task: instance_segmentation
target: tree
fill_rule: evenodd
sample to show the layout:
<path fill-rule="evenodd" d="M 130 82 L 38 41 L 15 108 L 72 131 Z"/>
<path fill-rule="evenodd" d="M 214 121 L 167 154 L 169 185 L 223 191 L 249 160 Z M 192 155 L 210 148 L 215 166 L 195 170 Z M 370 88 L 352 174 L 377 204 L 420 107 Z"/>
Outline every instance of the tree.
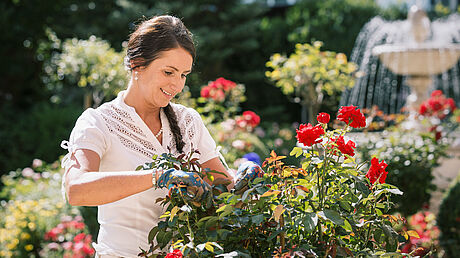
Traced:
<path fill-rule="evenodd" d="M 312 45 L 306 44 L 297 44 L 295 52 L 288 57 L 278 54 L 274 54 L 266 65 L 274 70 L 272 71 L 267 71 L 267 77 L 276 82 L 276 85 L 281 88 L 284 94 L 291 96 L 293 101 L 302 105 L 302 122 L 308 122 L 315 124 L 316 119 L 313 115 L 318 113 L 323 100 L 327 95 L 332 96 L 334 93 L 341 92 L 347 87 L 351 87 L 354 83 L 354 79 L 353 74 L 357 67 L 354 63 L 348 63 L 345 54 L 319 50 L 323 42 L 316 42 Z"/>

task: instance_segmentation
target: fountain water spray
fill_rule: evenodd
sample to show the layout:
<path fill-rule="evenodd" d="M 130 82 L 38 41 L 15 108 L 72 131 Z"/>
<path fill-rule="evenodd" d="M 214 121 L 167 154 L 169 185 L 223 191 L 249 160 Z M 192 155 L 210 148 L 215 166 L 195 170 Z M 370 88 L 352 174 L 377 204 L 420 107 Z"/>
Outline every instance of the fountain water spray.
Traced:
<path fill-rule="evenodd" d="M 425 12 L 416 6 L 411 6 L 407 20 L 388 22 L 379 17 L 374 18 L 364 26 L 358 37 L 351 56 L 351 61 L 357 63 L 364 76 L 358 78 L 354 87 L 342 95 L 341 105 L 353 104 L 365 108 L 369 108 L 373 105 L 377 105 L 384 111 L 388 113 L 398 113 L 405 101 L 408 109 L 413 111 L 427 96 L 430 87 L 442 89 L 446 94 L 450 93 L 458 101 L 460 97 L 460 85 L 458 60 L 460 56 L 460 40 L 460 16 L 456 13 L 444 19 L 438 19 L 431 23 Z"/>

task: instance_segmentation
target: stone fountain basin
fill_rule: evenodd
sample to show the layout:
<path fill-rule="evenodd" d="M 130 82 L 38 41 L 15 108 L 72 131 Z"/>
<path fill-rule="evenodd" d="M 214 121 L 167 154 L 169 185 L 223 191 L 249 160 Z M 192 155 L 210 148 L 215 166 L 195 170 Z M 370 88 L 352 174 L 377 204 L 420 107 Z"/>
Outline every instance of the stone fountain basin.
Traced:
<path fill-rule="evenodd" d="M 375 46 L 372 51 L 372 54 L 379 57 L 380 61 L 395 74 L 414 76 L 429 76 L 439 74 L 449 69 L 455 65 L 460 57 L 460 44 L 452 44 L 440 45 L 424 43 L 409 45 L 390 44 Z"/>

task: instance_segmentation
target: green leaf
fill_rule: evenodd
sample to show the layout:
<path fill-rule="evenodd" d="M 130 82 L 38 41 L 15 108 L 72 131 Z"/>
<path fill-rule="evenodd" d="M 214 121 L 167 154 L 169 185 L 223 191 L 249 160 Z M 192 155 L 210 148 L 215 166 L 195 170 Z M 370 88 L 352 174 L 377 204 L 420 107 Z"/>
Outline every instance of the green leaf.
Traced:
<path fill-rule="evenodd" d="M 340 207 L 341 207 L 349 212 L 351 211 L 351 206 L 348 201 L 340 201 L 339 203 Z"/>
<path fill-rule="evenodd" d="M 222 239 L 226 239 L 228 235 L 232 233 L 232 231 L 225 229 L 218 229 L 217 232 L 220 238 Z"/>
<path fill-rule="evenodd" d="M 297 159 L 301 154 L 302 156 L 303 152 L 302 148 L 298 147 L 294 147 L 290 153 L 290 156 L 294 156 L 294 154 Z"/>
<path fill-rule="evenodd" d="M 214 253 L 214 248 L 211 243 L 212 242 L 209 242 L 205 243 L 205 246 L 206 250 L 207 250 L 212 253 Z"/>
<path fill-rule="evenodd" d="M 342 225 L 342 229 L 343 228 L 348 231 L 350 231 L 348 232 L 352 231 L 352 227 L 350 223 L 349 224 L 348 220 L 344 219 L 344 224 Z"/>
<path fill-rule="evenodd" d="M 213 217 L 215 216 L 212 217 L 208 220 L 206 221 L 205 226 L 207 228 L 211 228 L 209 227 L 215 226 L 219 219 L 218 217 Z"/>
<path fill-rule="evenodd" d="M 221 193 L 217 198 L 219 199 L 223 199 L 230 195 L 232 195 L 232 193 L 228 192 L 223 192 L 225 193 Z"/>
<path fill-rule="evenodd" d="M 264 218 L 264 215 L 262 214 L 257 214 L 259 215 L 255 215 L 251 217 L 251 220 L 253 224 L 258 225 L 263 222 Z"/>
<path fill-rule="evenodd" d="M 263 177 L 259 177 L 255 179 L 254 179 L 252 183 L 254 185 L 256 185 L 264 181 L 264 178 Z"/>
<path fill-rule="evenodd" d="M 325 211 L 321 211 L 317 213 L 320 216 L 331 221 L 332 222 L 337 225 L 342 225 L 344 224 L 344 220 L 343 219 L 337 211 L 328 209 L 323 210 Z"/>
<path fill-rule="evenodd" d="M 179 207 L 175 206 L 171 211 L 169 219 L 169 221 L 172 221 L 174 217 L 180 209 Z"/>
<path fill-rule="evenodd" d="M 152 242 L 155 237 L 159 231 L 159 228 L 158 227 L 154 227 L 154 229 L 153 227 L 149 233 L 148 238 L 149 243 Z"/>
<path fill-rule="evenodd" d="M 316 213 L 306 213 L 303 222 L 304 222 L 304 226 L 305 228 L 308 232 L 312 232 L 315 228 L 318 222 L 318 217 Z"/>
<path fill-rule="evenodd" d="M 391 252 L 396 251 L 396 250 L 398 246 L 398 242 L 396 238 L 399 235 L 395 232 L 394 232 L 393 228 L 387 225 L 383 224 L 381 227 L 385 235 L 385 239 L 386 245 L 385 244 L 386 251 Z"/>
<path fill-rule="evenodd" d="M 216 210 L 216 214 L 217 213 L 224 211 L 226 209 L 227 209 L 228 206 L 231 206 L 229 205 L 225 205 L 223 206 L 222 206 Z"/>
<path fill-rule="evenodd" d="M 279 229 L 278 230 L 272 233 L 267 239 L 267 241 L 270 241 L 276 237 L 279 233 L 283 232 L 283 230 Z"/>

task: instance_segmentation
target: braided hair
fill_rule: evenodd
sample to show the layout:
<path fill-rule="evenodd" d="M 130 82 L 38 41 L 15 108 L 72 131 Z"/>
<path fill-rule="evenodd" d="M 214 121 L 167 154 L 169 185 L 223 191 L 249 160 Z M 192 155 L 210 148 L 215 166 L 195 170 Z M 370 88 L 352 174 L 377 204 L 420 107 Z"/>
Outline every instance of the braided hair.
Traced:
<path fill-rule="evenodd" d="M 134 32 L 130 36 L 127 48 L 127 54 L 125 60 L 125 65 L 128 70 L 132 71 L 139 67 L 145 67 L 160 56 L 161 52 L 170 50 L 176 48 L 182 48 L 188 52 L 194 60 L 196 55 L 196 52 L 193 40 L 192 35 L 179 18 L 167 15 L 156 16 L 139 24 Z M 181 153 L 185 145 L 178 123 L 176 114 L 170 104 L 163 109 L 170 125 L 176 145 L 177 152 Z"/>

